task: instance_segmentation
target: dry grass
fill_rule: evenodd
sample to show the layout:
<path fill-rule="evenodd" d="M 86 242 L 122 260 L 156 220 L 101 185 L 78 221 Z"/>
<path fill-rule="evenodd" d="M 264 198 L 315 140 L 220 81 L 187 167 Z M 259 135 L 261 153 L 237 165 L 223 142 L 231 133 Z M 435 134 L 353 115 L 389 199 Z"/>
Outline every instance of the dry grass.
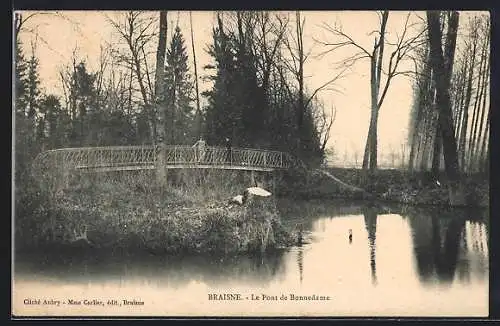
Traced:
<path fill-rule="evenodd" d="M 186 175 L 181 172 L 169 175 L 169 185 L 159 187 L 154 181 L 154 175 L 149 172 L 73 176 L 63 188 L 53 187 L 42 189 L 33 187 L 20 198 L 17 206 L 26 208 L 16 216 L 16 227 L 18 238 L 29 245 L 50 244 L 68 244 L 75 243 L 76 235 L 85 234 L 85 238 L 93 247 L 134 247 L 145 248 L 156 251 L 177 252 L 185 251 L 194 252 L 214 251 L 219 252 L 237 252 L 260 251 L 285 245 L 289 242 L 290 238 L 280 223 L 280 217 L 274 200 L 254 201 L 245 206 L 229 205 L 227 200 L 250 185 L 245 175 L 236 172 L 222 173 L 218 171 L 197 171 L 197 174 Z M 22 206 L 29 202 L 29 207 Z"/>

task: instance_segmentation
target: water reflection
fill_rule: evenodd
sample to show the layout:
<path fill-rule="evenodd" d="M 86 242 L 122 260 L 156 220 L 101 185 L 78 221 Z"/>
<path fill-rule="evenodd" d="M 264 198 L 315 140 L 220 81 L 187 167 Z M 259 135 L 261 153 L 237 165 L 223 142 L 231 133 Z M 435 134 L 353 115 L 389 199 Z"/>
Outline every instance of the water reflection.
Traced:
<path fill-rule="evenodd" d="M 370 257 L 371 280 L 373 285 L 377 285 L 376 264 L 376 259 L 375 255 L 376 251 L 376 239 L 377 217 L 377 213 L 375 209 L 368 208 L 364 207 L 363 211 L 365 226 L 368 234 Z"/>
<path fill-rule="evenodd" d="M 184 256 L 161 256 L 144 253 L 128 253 L 115 251 L 113 252 L 85 252 L 69 255 L 54 252 L 44 253 L 22 254 L 16 260 L 15 268 L 16 276 L 23 278 L 32 275 L 43 281 L 73 284 L 108 283 L 138 282 L 145 285 L 161 287 L 180 288 L 192 281 L 202 282 L 210 286 L 229 286 L 233 283 L 244 283 L 250 286 L 265 284 L 284 275 L 283 253 L 275 252 L 252 256 L 251 255 L 227 257 L 206 255 Z"/>
<path fill-rule="evenodd" d="M 487 259 L 486 240 L 483 229 L 487 228 L 483 222 L 479 222 L 485 212 L 473 212 L 472 217 L 470 211 L 457 209 L 453 210 L 425 209 L 414 209 L 406 211 L 412 231 L 413 246 L 416 264 L 420 279 L 424 283 L 439 281 L 446 284 L 453 282 L 458 268 L 458 280 L 469 280 L 471 271 L 470 264 L 473 260 L 480 264 L 479 270 L 483 270 L 488 267 L 484 264 Z"/>
<path fill-rule="evenodd" d="M 299 276 L 300 282 L 302 285 L 303 277 L 303 264 L 304 254 L 302 246 L 300 246 L 297 250 L 297 261 L 299 272 Z"/>
<path fill-rule="evenodd" d="M 34 280 L 48 288 L 63 285 L 83 286 L 89 291 L 106 287 L 107 291 L 122 291 L 140 288 L 184 297 L 191 301 L 190 292 L 195 286 L 201 294 L 200 303 L 201 310 L 206 291 L 221 288 L 234 290 L 249 289 L 278 294 L 282 291 L 303 291 L 303 296 L 316 293 L 336 296 L 337 300 L 324 306 L 314 305 L 326 313 L 346 315 L 360 309 L 370 316 L 382 311 L 391 315 L 425 315 L 434 311 L 435 315 L 464 310 L 478 312 L 487 311 L 488 297 L 488 211 L 429 208 L 413 208 L 378 204 L 369 206 L 362 202 L 350 203 L 333 201 L 329 202 L 285 202 L 281 210 L 291 227 L 301 230 L 303 241 L 296 247 L 282 251 L 253 256 L 248 255 L 229 257 L 203 255 L 174 257 L 116 251 L 112 253 L 98 252 L 65 253 L 57 252 L 23 254 L 16 257 L 15 282 L 20 287 Z M 298 307 L 292 305 L 289 316 Z M 260 309 L 274 309 L 271 304 Z"/>

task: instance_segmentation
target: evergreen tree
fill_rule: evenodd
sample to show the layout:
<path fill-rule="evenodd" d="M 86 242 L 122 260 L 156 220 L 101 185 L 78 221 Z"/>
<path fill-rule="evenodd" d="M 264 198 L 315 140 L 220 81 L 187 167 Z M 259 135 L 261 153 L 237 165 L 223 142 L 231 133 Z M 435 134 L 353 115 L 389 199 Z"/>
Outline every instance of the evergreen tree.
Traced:
<path fill-rule="evenodd" d="M 191 105 L 193 101 L 193 81 L 189 72 L 188 63 L 188 57 L 184 38 L 179 27 L 177 26 L 174 33 L 166 55 L 166 67 L 165 80 L 166 104 L 169 108 L 171 123 L 171 130 L 166 130 L 167 139 L 171 144 L 192 143 L 194 139 L 193 132 L 194 111 Z"/>
<path fill-rule="evenodd" d="M 29 61 L 26 61 L 23 53 L 21 44 L 16 37 L 15 58 L 16 59 L 15 66 L 15 129 L 16 133 L 15 142 L 15 168 L 16 166 L 15 176 L 17 184 L 28 182 L 30 165 L 33 159 L 40 151 L 40 147 L 36 140 L 36 121 L 38 108 L 41 95 L 38 68 L 38 60 L 33 53 Z"/>
<path fill-rule="evenodd" d="M 236 70 L 234 66 L 234 60 L 233 51 L 230 38 L 225 32 L 222 18 L 218 14 L 218 26 L 213 29 L 213 43 L 208 49 L 208 53 L 214 58 L 215 66 L 206 66 L 207 69 L 216 69 L 216 75 L 211 77 L 214 82 L 213 88 L 209 91 L 203 94 L 208 97 L 209 103 L 206 112 L 206 121 L 205 130 L 207 141 L 213 145 L 223 145 L 226 138 L 233 140 L 233 144 L 237 143 L 236 139 L 241 127 L 241 118 L 242 110 L 237 104 L 235 93 L 236 75 Z"/>
<path fill-rule="evenodd" d="M 26 115 L 26 106 L 27 108 L 26 100 L 26 96 L 28 89 L 27 74 L 28 76 L 28 65 L 25 58 L 23 53 L 22 44 L 16 39 L 15 56 L 15 102 L 16 114 L 21 115 Z"/>
<path fill-rule="evenodd" d="M 66 143 L 66 131 L 69 126 L 69 117 L 65 111 L 61 107 L 60 99 L 56 95 L 49 94 L 44 97 L 41 102 L 40 109 L 44 117 L 43 124 L 47 129 L 46 135 L 47 139 L 46 144 L 49 149 L 63 147 Z"/>
<path fill-rule="evenodd" d="M 217 18 L 217 25 L 213 30 L 213 44 L 209 45 L 208 52 L 215 60 L 215 65 L 204 67 L 217 71 L 210 78 L 214 81 L 213 88 L 204 94 L 208 99 L 205 117 L 205 131 L 208 142 L 214 145 L 222 145 L 229 139 L 232 146 L 276 149 L 298 154 L 298 139 L 301 139 L 300 146 L 301 157 L 309 163 L 319 163 L 324 155 L 320 140 L 321 136 L 313 114 L 319 109 L 313 101 L 309 100 L 303 111 L 299 128 L 296 109 L 300 100 L 299 91 L 287 74 L 283 61 L 283 56 L 279 47 L 276 47 L 275 65 L 269 66 L 269 71 L 263 71 L 262 64 L 264 58 L 271 50 L 255 50 L 259 47 L 254 42 L 258 38 L 253 27 L 252 13 L 238 11 L 235 15 L 236 26 L 226 27 L 220 14 Z"/>
<path fill-rule="evenodd" d="M 35 121 L 37 114 L 39 110 L 39 104 L 41 99 L 40 82 L 39 74 L 38 69 L 39 62 L 37 58 L 33 52 L 28 63 L 27 86 L 26 99 L 25 99 L 27 106 L 27 115 L 30 121 Z"/>
<path fill-rule="evenodd" d="M 95 86 L 96 76 L 94 73 L 88 71 L 85 62 L 81 61 L 77 66 L 75 64 L 69 85 L 70 103 L 70 112 L 72 112 L 72 124 L 71 137 L 70 141 L 73 146 L 82 146 L 95 144 L 97 141 L 97 133 L 100 128 L 101 119 L 99 117 L 99 113 L 97 109 L 98 100 Z"/>

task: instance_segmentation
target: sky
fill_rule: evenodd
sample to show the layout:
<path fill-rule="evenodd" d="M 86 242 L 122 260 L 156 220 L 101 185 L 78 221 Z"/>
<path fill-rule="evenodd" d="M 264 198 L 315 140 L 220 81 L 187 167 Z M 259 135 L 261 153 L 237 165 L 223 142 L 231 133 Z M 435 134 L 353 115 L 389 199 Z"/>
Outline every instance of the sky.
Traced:
<path fill-rule="evenodd" d="M 75 47 L 80 57 L 84 58 L 91 68 L 96 69 L 102 44 L 116 42 L 117 36 L 106 17 L 116 17 L 120 12 L 90 11 L 59 11 L 34 16 L 26 24 L 26 30 L 20 36 L 26 52 L 31 53 L 30 42 L 36 39 L 35 55 L 39 58 L 42 87 L 48 92 L 62 94 L 59 78 L 59 71 L 62 66 L 69 64 Z M 334 85 L 337 91 L 327 90 L 319 93 L 319 97 L 327 108 L 334 106 L 336 110 L 336 118 L 331 131 L 327 147 L 333 148 L 337 159 L 353 161 L 355 156 L 361 161 L 367 134 L 370 116 L 370 77 L 368 59 L 357 62 L 350 70 L 348 74 Z M 379 27 L 379 18 L 375 11 L 303 11 L 301 16 L 305 18 L 304 39 L 305 50 L 312 49 L 311 56 L 305 64 L 306 88 L 313 90 L 325 83 L 339 72 L 335 63 L 353 54 L 353 48 L 346 48 L 321 56 L 326 47 L 318 42 L 333 42 L 338 41 L 324 26 L 338 24 L 342 25 L 342 30 L 363 47 L 369 50 L 373 46 L 374 36 L 371 32 Z M 412 98 L 412 83 L 409 77 L 397 76 L 393 80 L 379 114 L 378 140 L 380 155 L 386 155 L 393 150 L 401 152 L 402 144 L 406 143 L 409 114 Z M 215 20 L 215 11 L 192 11 L 192 17 L 199 79 L 206 74 L 201 67 L 213 62 L 205 50 L 212 40 L 212 30 Z M 168 11 L 169 35 L 177 23 L 183 33 L 190 58 L 188 63 L 192 66 L 189 12 Z M 390 12 L 387 27 L 387 39 L 392 42 L 401 34 L 408 12 L 396 11 Z M 417 15 L 424 17 L 424 13 L 412 12 L 409 23 L 421 22 Z M 403 62 L 400 70 L 409 70 L 411 62 Z M 200 85 L 200 92 L 211 86 L 203 81 Z M 386 50 L 386 60 L 391 50 L 389 46 Z M 408 33 L 417 33 L 416 27 Z M 295 19 L 294 13 L 290 12 L 290 18 Z M 24 12 L 25 17 L 32 12 Z"/>

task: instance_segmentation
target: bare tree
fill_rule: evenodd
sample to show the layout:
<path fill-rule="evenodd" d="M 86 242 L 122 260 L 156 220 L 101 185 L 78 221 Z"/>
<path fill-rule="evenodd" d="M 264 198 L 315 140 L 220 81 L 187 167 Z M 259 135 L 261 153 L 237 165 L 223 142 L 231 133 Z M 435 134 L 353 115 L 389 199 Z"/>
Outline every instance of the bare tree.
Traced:
<path fill-rule="evenodd" d="M 337 40 L 331 42 L 325 41 L 317 41 L 328 49 L 321 54 L 323 55 L 332 52 L 341 48 L 349 47 L 354 49 L 355 53 L 339 63 L 343 67 L 350 67 L 355 64 L 360 60 L 366 59 L 370 60 L 371 112 L 370 124 L 365 148 L 365 152 L 363 162 L 363 169 L 375 170 L 377 167 L 377 127 L 379 111 L 387 94 L 390 85 L 393 78 L 399 75 L 408 75 L 415 72 L 403 71 L 397 69 L 402 60 L 411 59 L 411 53 L 423 40 L 422 36 L 425 31 L 419 31 L 414 35 L 410 35 L 410 29 L 419 23 L 410 24 L 410 12 L 406 17 L 405 23 L 401 34 L 394 44 L 386 40 L 386 27 L 389 15 L 388 11 L 378 12 L 380 20 L 380 28 L 375 33 L 379 35 L 375 38 L 373 47 L 371 50 L 362 46 L 350 36 L 344 32 L 340 26 L 331 26 L 324 23 L 324 28 L 332 34 Z M 384 53 L 386 45 L 392 46 L 394 49 L 389 56 L 388 66 L 384 70 Z M 385 81 L 382 87 L 382 75 L 385 75 Z"/>
<path fill-rule="evenodd" d="M 35 16 L 38 14 L 36 13 L 32 13 L 28 15 L 25 16 L 24 17 L 22 13 L 18 12 L 17 11 L 14 15 L 14 39 L 16 40 L 16 44 L 19 40 L 18 37 L 21 32 L 25 27 L 26 23 Z"/>
<path fill-rule="evenodd" d="M 123 71 L 116 69 L 115 65 L 112 60 L 110 63 L 110 74 L 107 80 L 103 82 L 104 84 L 102 92 L 102 102 L 106 104 L 106 108 L 112 110 L 121 110 L 126 116 L 130 117 L 131 111 L 131 105 L 129 101 L 129 89 L 130 77 L 127 71 Z"/>
<path fill-rule="evenodd" d="M 128 49 L 128 53 L 123 53 L 117 50 L 114 54 L 121 63 L 128 67 L 132 67 L 134 74 L 135 74 L 144 107 L 148 115 L 152 142 L 156 143 L 156 115 L 153 97 L 154 97 L 154 92 L 150 76 L 151 74 L 148 63 L 150 50 L 152 43 L 157 35 L 155 28 L 157 24 L 157 18 L 146 12 L 136 11 L 129 11 L 123 14 L 117 20 L 107 16 L 108 21 L 118 33 Z"/>
<path fill-rule="evenodd" d="M 257 56 L 256 62 L 260 71 L 262 87 L 265 93 L 266 97 L 269 96 L 269 86 L 271 73 L 276 57 L 279 53 L 279 50 L 287 35 L 288 21 L 288 17 L 283 17 L 279 14 L 276 14 L 271 18 L 269 12 L 262 11 L 262 12 L 255 13 L 256 17 L 255 22 L 255 32 L 254 36 L 255 52 Z"/>
<path fill-rule="evenodd" d="M 468 71 L 466 90 L 464 103 L 463 106 L 463 111 L 461 127 L 459 135 L 458 149 L 459 161 L 461 167 L 465 172 L 466 160 L 466 139 L 468 127 L 469 117 L 469 108 L 471 100 L 473 85 L 474 69 L 477 51 L 477 42 L 478 38 L 477 25 L 477 21 L 474 17 L 469 23 L 469 29 L 471 33 L 470 38 L 470 42 L 466 41 L 466 46 L 470 49 L 468 54 L 467 54 L 470 58 L 470 65 Z"/>
<path fill-rule="evenodd" d="M 75 79 L 77 66 L 78 56 L 77 47 L 72 52 L 71 63 L 61 67 L 59 70 L 59 74 L 61 85 L 63 90 L 65 106 L 68 110 L 68 114 L 72 122 L 75 123 L 77 118 L 77 94 L 75 93 L 77 88 L 77 80 Z M 75 129 L 73 125 L 73 130 Z"/>
<path fill-rule="evenodd" d="M 315 100 L 315 105 L 313 106 L 312 113 L 314 123 L 317 129 L 318 134 L 320 138 L 320 147 L 321 151 L 325 150 L 327 143 L 330 137 L 330 132 L 334 122 L 335 122 L 337 111 L 336 107 L 332 104 L 330 112 L 327 112 L 325 105 L 318 100 Z"/>
<path fill-rule="evenodd" d="M 317 95 L 321 91 L 328 89 L 335 90 L 334 88 L 328 88 L 334 83 L 341 79 L 345 74 L 347 67 L 343 69 L 332 78 L 310 92 L 306 98 L 306 92 L 304 78 L 304 68 L 305 64 L 312 52 L 312 48 L 307 51 L 304 48 L 304 42 L 303 44 L 304 34 L 305 18 L 301 18 L 300 11 L 296 11 L 295 29 L 284 41 L 289 53 L 290 60 L 285 60 L 284 64 L 294 77 L 298 85 L 298 103 L 296 109 L 297 127 L 300 129 L 303 123 L 305 113 L 312 101 Z M 300 155 L 300 136 L 298 139 L 299 143 L 297 147 Z M 326 144 L 325 140 L 322 141 Z"/>
<path fill-rule="evenodd" d="M 103 99 L 105 88 L 104 84 L 105 82 L 106 76 L 111 59 L 111 50 L 109 46 L 105 46 L 101 45 L 100 48 L 100 53 L 99 57 L 98 68 L 96 72 L 96 86 L 97 98 L 98 100 Z"/>
<path fill-rule="evenodd" d="M 479 166 L 478 168 L 480 172 L 483 172 L 486 165 L 485 152 L 486 142 L 488 138 L 488 132 L 491 108 L 491 105 L 488 101 L 488 108 L 487 105 L 489 90 L 490 66 L 490 61 L 486 59 L 487 63 L 487 66 L 482 77 L 483 77 L 483 97 L 479 130 L 477 138 L 477 150 L 479 153 L 476 159 L 477 159 Z M 485 47 L 489 47 L 489 33 L 490 23 L 486 18 L 485 26 L 484 41 Z M 484 134 L 483 131 L 483 123 L 485 123 L 484 130 Z M 485 120 L 485 114 L 487 114 L 486 121 Z M 480 139 L 482 134 L 482 140 Z"/>
<path fill-rule="evenodd" d="M 485 101 L 482 99 L 486 99 L 485 92 L 488 87 L 485 87 L 487 80 L 489 68 L 488 52 L 489 48 L 488 40 L 487 36 L 489 33 L 489 28 L 484 26 L 484 23 L 480 17 L 476 27 L 480 35 L 481 34 L 486 35 L 480 40 L 482 44 L 481 49 L 481 54 L 479 60 L 479 69 L 477 77 L 476 92 L 473 109 L 473 115 L 468 147 L 468 170 L 472 172 L 476 168 L 475 163 L 477 156 L 479 140 L 484 119 L 485 105 Z M 480 33 L 483 29 L 485 33 Z"/>

